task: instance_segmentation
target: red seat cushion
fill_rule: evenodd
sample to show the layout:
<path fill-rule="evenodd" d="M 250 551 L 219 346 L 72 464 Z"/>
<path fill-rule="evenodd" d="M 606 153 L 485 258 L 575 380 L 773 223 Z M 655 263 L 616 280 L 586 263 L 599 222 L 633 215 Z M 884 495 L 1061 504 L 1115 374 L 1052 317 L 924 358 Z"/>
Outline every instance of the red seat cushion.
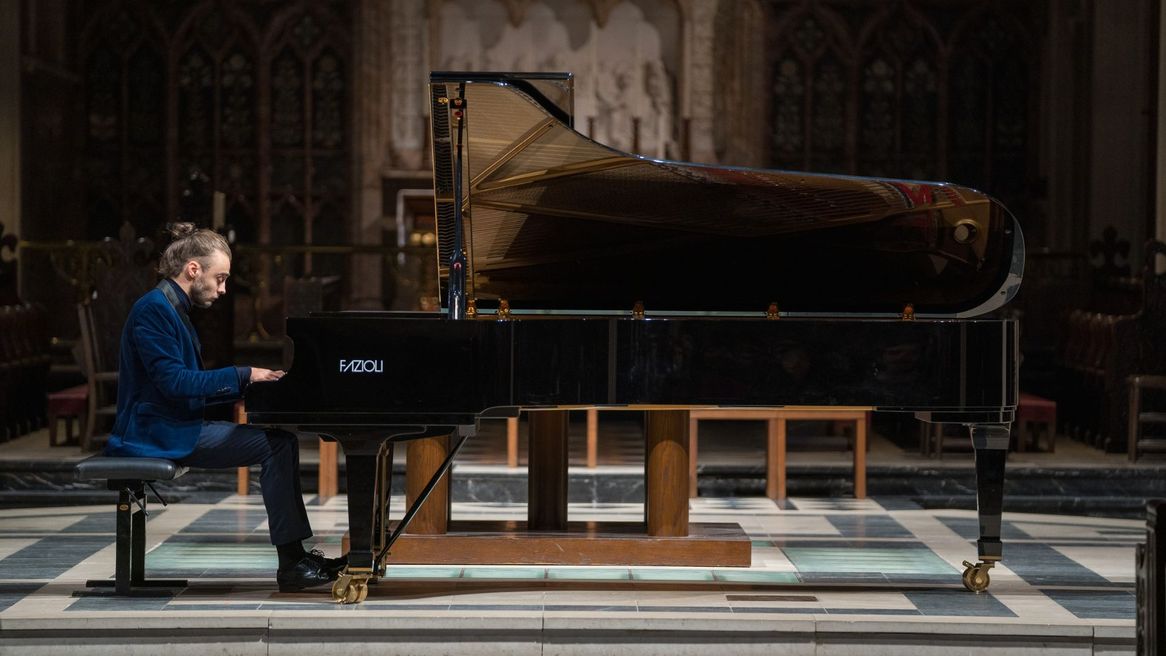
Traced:
<path fill-rule="evenodd" d="M 1017 421 L 1031 421 L 1046 422 L 1056 424 L 1056 402 L 1042 397 L 1022 392 L 1019 397 L 1017 412 Z"/>
<path fill-rule="evenodd" d="M 86 411 L 88 400 L 88 387 L 84 385 L 79 385 L 48 394 L 48 414 L 55 416 L 68 415 L 78 415 Z"/>

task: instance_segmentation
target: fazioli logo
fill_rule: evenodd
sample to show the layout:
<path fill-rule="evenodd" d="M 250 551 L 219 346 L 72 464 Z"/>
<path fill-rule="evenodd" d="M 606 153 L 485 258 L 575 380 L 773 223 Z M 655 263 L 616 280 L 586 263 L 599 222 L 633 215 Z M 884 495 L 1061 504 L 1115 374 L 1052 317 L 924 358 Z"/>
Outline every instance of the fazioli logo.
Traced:
<path fill-rule="evenodd" d="M 341 359 L 339 362 L 339 371 L 342 373 L 383 373 L 383 360 L 363 360 L 357 359 L 349 360 Z"/>

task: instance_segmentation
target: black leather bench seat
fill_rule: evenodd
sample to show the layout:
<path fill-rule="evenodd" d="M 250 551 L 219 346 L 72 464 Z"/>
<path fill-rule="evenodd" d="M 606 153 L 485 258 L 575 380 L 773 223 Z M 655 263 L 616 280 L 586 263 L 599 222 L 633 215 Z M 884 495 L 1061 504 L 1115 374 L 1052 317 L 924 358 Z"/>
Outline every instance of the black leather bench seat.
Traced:
<path fill-rule="evenodd" d="M 167 481 L 176 479 L 187 472 L 188 468 L 180 466 L 168 459 L 152 458 L 120 457 L 93 456 L 75 465 L 75 479 L 80 480 L 90 480 L 94 479 L 117 480 Z"/>

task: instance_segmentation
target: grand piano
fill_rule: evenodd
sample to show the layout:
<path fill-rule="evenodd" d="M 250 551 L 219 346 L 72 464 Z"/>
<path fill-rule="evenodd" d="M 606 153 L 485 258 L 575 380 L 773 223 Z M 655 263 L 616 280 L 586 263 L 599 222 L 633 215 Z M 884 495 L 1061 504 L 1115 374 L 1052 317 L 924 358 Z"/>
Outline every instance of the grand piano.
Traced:
<path fill-rule="evenodd" d="M 683 538 L 688 528 L 685 442 L 674 435 L 689 408 L 859 406 L 966 426 L 974 449 L 980 534 L 976 562 L 965 562 L 963 585 L 974 591 L 988 588 L 988 570 L 1003 557 L 1000 533 L 1006 449 L 1017 400 L 1018 336 L 1015 321 L 989 317 L 1015 295 L 1022 277 L 1024 246 L 1018 223 L 1002 205 L 983 193 L 953 184 L 737 168 L 648 159 L 602 145 L 573 130 L 573 86 L 570 74 L 440 73 L 430 77 L 435 208 L 442 308 L 433 312 L 326 312 L 287 321 L 294 362 L 281 381 L 251 386 L 245 403 L 250 422 L 319 433 L 340 442 L 345 455 L 350 536 L 349 566 L 332 590 L 337 602 L 363 601 L 369 580 L 384 574 L 387 558 L 481 422 L 531 414 L 533 479 L 565 467 L 565 410 L 584 408 L 621 409 L 647 413 L 647 504 L 641 534 Z M 398 523 L 387 521 L 393 445 L 448 439 Z M 563 473 L 550 474 L 553 502 L 518 530 L 567 529 Z M 545 458 L 533 454 L 542 442 L 557 444 Z"/>

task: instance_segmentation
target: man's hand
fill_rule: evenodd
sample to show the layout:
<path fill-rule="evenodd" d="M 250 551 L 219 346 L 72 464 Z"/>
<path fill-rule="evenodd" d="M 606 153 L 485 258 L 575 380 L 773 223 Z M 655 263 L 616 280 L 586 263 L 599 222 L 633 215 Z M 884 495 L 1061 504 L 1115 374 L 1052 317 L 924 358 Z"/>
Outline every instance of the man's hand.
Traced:
<path fill-rule="evenodd" d="M 252 367 L 250 382 L 254 383 L 261 382 L 267 382 L 279 380 L 285 373 L 283 370 L 273 370 L 257 367 Z"/>

